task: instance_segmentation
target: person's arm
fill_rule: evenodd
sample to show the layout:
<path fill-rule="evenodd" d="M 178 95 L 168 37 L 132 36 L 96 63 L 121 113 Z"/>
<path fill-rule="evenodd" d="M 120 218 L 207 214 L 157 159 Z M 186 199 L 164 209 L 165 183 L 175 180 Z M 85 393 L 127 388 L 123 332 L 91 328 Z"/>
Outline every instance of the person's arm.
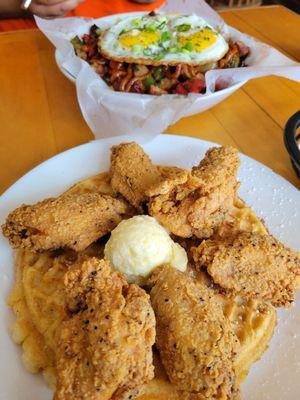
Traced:
<path fill-rule="evenodd" d="M 19 0 L 1 0 L 0 3 L 0 18 L 7 18 L 26 17 L 30 15 L 30 13 L 29 12 L 21 9 L 21 1 Z"/>
<path fill-rule="evenodd" d="M 27 12 L 21 9 L 22 0 L 0 0 L 0 18 L 9 18 L 22 17 L 29 16 L 33 14 L 37 15 L 43 18 L 52 18 L 59 17 L 64 15 L 75 8 L 81 3 L 86 0 L 33 0 Z"/>

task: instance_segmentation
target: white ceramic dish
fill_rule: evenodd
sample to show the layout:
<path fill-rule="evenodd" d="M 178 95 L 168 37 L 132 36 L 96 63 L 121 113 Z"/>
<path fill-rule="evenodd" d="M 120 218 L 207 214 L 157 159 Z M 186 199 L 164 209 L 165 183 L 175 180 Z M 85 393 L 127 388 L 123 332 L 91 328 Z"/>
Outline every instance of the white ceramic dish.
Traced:
<path fill-rule="evenodd" d="M 242 81 L 222 90 L 212 93 L 208 96 L 203 97 L 198 100 L 197 108 L 194 111 L 192 105 L 189 111 L 189 115 L 207 110 L 225 99 L 236 91 L 246 83 L 246 81 Z M 136 15 L 136 16 L 145 14 L 145 12 L 135 12 L 131 13 L 125 13 L 112 15 L 96 19 L 92 22 L 101 27 L 105 27 L 113 25 L 116 21 L 122 18 L 129 16 Z M 57 65 L 60 70 L 69 80 L 75 84 L 76 82 L 77 74 L 73 73 L 63 66 L 63 57 L 60 52 L 56 48 L 55 53 L 55 58 Z M 87 32 L 81 30 L 76 34 L 82 35 Z M 199 107 L 199 102 L 200 103 L 200 110 Z"/>
<path fill-rule="evenodd" d="M 202 112 L 209 109 L 215 105 L 226 99 L 226 98 L 232 94 L 245 84 L 246 82 L 242 82 L 238 83 L 231 86 L 222 90 L 213 93 L 207 97 L 203 97 L 198 100 L 198 105 L 201 101 L 201 107 L 200 111 L 196 110 L 194 111 L 191 106 L 189 111 L 189 115 L 193 114 L 196 112 Z M 69 71 L 63 67 L 62 56 L 57 49 L 55 52 L 55 59 L 59 69 L 65 76 L 68 79 L 75 84 L 76 82 L 76 77 Z"/>
<path fill-rule="evenodd" d="M 50 196 L 55 196 L 79 180 L 109 168 L 109 149 L 112 144 L 127 139 L 123 137 L 114 139 L 94 141 L 60 154 L 37 167 L 23 177 L 0 197 L 0 220 L 2 224 L 8 213 L 22 203 L 32 203 Z M 268 351 L 264 355 L 252 368 L 242 388 L 242 395 L 244 400 L 298 400 L 300 391 L 300 293 L 297 302 L 290 311 L 278 310 L 278 325 Z M 264 218 L 270 231 L 286 244 L 295 249 L 300 249 L 300 192 L 285 180 L 254 160 L 242 155 L 242 163 L 239 173 L 241 184 L 239 194 L 256 212 L 260 217 Z M 0 400 L 50 400 L 52 395 L 41 377 L 27 372 L 21 364 L 21 349 L 11 341 L 8 333 L 14 317 L 5 302 L 13 281 L 13 252 L 4 238 L 0 234 L 0 313 L 1 317 L 0 340 Z M 198 162 L 212 143 L 186 137 L 167 135 L 160 135 L 143 147 L 149 153 L 155 163 L 185 167 L 190 167 Z"/>
<path fill-rule="evenodd" d="M 76 76 L 74 75 L 69 71 L 65 68 L 63 66 L 63 58 L 60 52 L 56 49 L 55 52 L 55 60 L 57 65 L 59 69 L 68 80 L 75 84 L 76 82 Z"/>

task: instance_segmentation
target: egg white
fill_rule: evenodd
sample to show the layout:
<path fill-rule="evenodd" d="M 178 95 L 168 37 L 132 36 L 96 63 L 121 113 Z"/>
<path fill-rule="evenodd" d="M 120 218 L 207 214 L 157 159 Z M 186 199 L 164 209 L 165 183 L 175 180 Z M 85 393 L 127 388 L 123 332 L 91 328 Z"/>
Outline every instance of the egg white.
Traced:
<path fill-rule="evenodd" d="M 99 42 L 99 46 L 102 52 L 107 58 L 118 61 L 150 65 L 176 65 L 180 63 L 185 63 L 193 65 L 201 65 L 215 62 L 221 59 L 225 55 L 228 50 L 228 44 L 221 34 L 218 32 L 202 18 L 196 15 L 182 15 L 171 14 L 167 15 L 160 15 L 153 17 L 146 15 L 142 17 L 131 16 L 123 19 L 107 30 L 102 36 Z M 199 51 L 193 49 L 189 51 L 185 49 L 180 49 L 179 38 L 182 36 L 189 36 L 202 30 L 206 27 L 213 32 L 216 40 L 206 48 Z M 159 40 L 147 46 L 137 45 L 130 47 L 124 47 L 119 41 L 119 37 L 123 35 L 137 36 L 149 28 L 150 23 L 150 28 L 154 28 L 160 35 L 164 34 L 167 38 L 163 43 Z M 180 31 L 181 27 L 189 29 L 186 31 Z"/>

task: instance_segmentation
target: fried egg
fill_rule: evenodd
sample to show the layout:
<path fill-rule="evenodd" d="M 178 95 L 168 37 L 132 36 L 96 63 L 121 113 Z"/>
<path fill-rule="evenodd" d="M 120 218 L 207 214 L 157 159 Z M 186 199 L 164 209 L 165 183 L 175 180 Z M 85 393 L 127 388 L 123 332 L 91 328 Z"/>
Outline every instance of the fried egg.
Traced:
<path fill-rule="evenodd" d="M 218 61 L 225 55 L 228 50 L 228 44 L 221 34 L 217 31 L 202 18 L 196 15 L 179 15 L 160 15 L 152 16 L 148 15 L 127 17 L 121 20 L 104 32 L 99 42 L 99 46 L 103 55 L 112 60 L 151 65 L 157 65 L 161 64 L 174 65 L 181 63 L 185 63 L 195 65 L 202 65 Z"/>

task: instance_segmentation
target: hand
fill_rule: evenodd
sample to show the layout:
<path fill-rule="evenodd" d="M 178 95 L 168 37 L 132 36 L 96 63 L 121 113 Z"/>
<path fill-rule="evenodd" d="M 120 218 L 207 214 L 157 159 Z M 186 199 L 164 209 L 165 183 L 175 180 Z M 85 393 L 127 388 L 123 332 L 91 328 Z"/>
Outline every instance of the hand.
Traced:
<path fill-rule="evenodd" d="M 33 0 L 30 5 L 29 10 L 34 14 L 40 17 L 45 18 L 54 18 L 63 16 L 67 13 L 75 8 L 81 3 L 86 0 Z"/>

